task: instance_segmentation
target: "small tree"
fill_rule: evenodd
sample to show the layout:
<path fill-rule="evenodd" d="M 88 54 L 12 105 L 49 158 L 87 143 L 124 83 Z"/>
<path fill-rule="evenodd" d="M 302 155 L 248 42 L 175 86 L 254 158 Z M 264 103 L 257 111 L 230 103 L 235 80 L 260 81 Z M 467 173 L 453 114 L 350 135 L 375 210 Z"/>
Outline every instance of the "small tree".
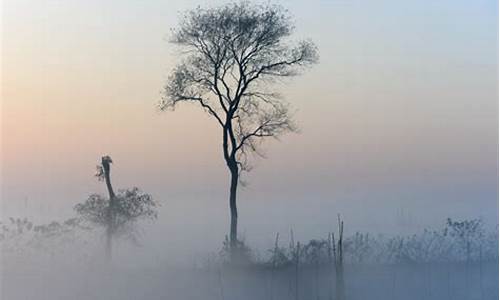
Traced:
<path fill-rule="evenodd" d="M 229 202 L 231 215 L 230 236 L 230 245 L 233 250 L 237 245 L 237 219 L 236 194 L 241 172 L 249 170 L 249 154 L 258 153 L 258 147 L 265 138 L 276 137 L 295 129 L 287 106 L 276 93 L 269 90 L 269 83 L 298 74 L 301 69 L 316 62 L 318 57 L 315 45 L 308 41 L 302 41 L 294 45 L 286 41 L 294 30 L 291 20 L 286 10 L 279 6 L 270 5 L 264 6 L 251 5 L 241 2 L 208 9 L 199 8 L 185 13 L 178 28 L 174 30 L 172 42 L 184 48 L 187 57 L 174 70 L 165 87 L 165 93 L 160 105 L 161 109 L 174 108 L 178 103 L 185 102 L 198 103 L 220 126 L 222 137 L 222 153 L 230 174 Z"/>
<path fill-rule="evenodd" d="M 142 192 L 136 187 L 130 189 L 122 190 L 115 194 L 111 183 L 110 174 L 110 164 L 113 162 L 109 156 L 103 156 L 96 175 L 99 179 L 105 181 L 109 196 L 108 198 L 98 194 L 92 194 L 86 201 L 75 206 L 75 211 L 85 220 L 98 226 L 104 227 L 106 232 L 106 256 L 111 260 L 112 252 L 112 242 L 114 237 L 120 235 L 127 234 L 131 237 L 134 237 L 134 226 L 137 220 L 142 219 L 157 219 L 157 204 L 150 195 Z"/>

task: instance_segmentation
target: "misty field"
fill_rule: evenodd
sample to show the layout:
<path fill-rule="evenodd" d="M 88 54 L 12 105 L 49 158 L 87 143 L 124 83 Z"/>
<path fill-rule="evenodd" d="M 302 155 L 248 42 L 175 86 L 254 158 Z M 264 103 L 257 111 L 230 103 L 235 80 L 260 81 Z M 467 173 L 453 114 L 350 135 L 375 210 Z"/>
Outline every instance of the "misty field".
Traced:
<path fill-rule="evenodd" d="M 498 234 L 496 229 L 490 230 L 479 220 L 456 222 L 449 219 L 444 229 L 433 231 L 428 230 L 411 236 L 387 236 L 356 233 L 341 239 L 342 231 L 330 234 L 324 239 L 311 240 L 307 243 L 295 242 L 291 231 L 283 241 L 277 234 L 275 245 L 266 250 L 253 249 L 241 243 L 238 263 L 232 258 L 227 239 L 220 250 L 211 253 L 207 251 L 183 263 L 168 262 L 161 257 L 146 257 L 141 253 L 147 245 L 131 247 L 124 251 L 122 243 L 112 261 L 106 260 L 103 233 L 72 220 L 36 226 L 26 219 L 12 219 L 2 224 L 1 244 L 2 248 L 2 299 L 181 299 L 267 299 L 430 299 L 498 299 Z"/>

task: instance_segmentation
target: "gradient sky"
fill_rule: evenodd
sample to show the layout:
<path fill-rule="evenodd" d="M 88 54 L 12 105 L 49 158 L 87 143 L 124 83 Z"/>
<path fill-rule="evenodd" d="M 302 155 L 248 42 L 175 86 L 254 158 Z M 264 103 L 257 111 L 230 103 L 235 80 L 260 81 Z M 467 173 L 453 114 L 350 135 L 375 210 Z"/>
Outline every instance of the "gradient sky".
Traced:
<path fill-rule="evenodd" d="M 271 240 L 274 232 L 294 227 L 300 232 L 316 234 L 331 227 L 337 213 L 342 213 L 352 229 L 390 231 L 442 224 L 446 217 L 481 217 L 490 222 L 496 222 L 498 209 L 498 1 L 345 0 L 280 1 L 296 18 L 296 38 L 313 38 L 320 50 L 320 63 L 304 75 L 277 87 L 295 108 L 301 132 L 266 144 L 267 159 L 256 161 L 254 170 L 245 177 L 249 185 L 240 191 L 240 228 L 250 239 L 262 236 Z M 104 192 L 104 187 L 92 175 L 101 155 L 108 154 L 114 159 L 113 178 L 116 187 L 139 186 L 164 203 L 161 227 L 167 234 L 184 225 L 202 232 L 218 228 L 226 230 L 228 220 L 227 197 L 228 175 L 222 160 L 219 131 L 216 124 L 197 107 L 187 105 L 173 112 L 160 113 L 156 108 L 162 86 L 179 55 L 167 41 L 170 31 L 178 22 L 179 11 L 222 1 L 167 0 L 159 1 L 80 1 L 4 0 L 3 4 L 2 43 L 1 172 L 3 215 L 28 216 L 35 219 L 69 216 L 73 205 L 93 192 Z"/>

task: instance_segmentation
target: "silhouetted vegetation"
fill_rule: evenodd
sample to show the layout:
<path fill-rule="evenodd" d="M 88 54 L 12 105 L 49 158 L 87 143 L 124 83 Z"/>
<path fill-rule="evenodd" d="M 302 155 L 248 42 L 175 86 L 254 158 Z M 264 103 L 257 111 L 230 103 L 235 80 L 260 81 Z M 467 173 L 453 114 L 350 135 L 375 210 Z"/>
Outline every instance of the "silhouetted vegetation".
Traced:
<path fill-rule="evenodd" d="M 187 56 L 174 70 L 165 87 L 165 93 L 159 107 L 163 110 L 174 107 L 181 102 L 197 103 L 215 120 L 222 130 L 222 152 L 230 174 L 230 194 L 229 199 L 231 218 L 229 240 L 231 249 L 235 250 L 239 248 L 237 238 L 237 217 L 236 195 L 241 172 L 250 170 L 249 155 L 260 154 L 259 147 L 263 140 L 270 137 L 276 137 L 295 129 L 287 106 L 277 93 L 269 89 L 270 83 L 298 74 L 302 69 L 315 63 L 318 58 L 317 49 L 311 41 L 302 41 L 292 46 L 287 40 L 293 33 L 293 27 L 290 16 L 282 7 L 274 5 L 254 5 L 242 2 L 207 9 L 199 8 L 186 12 L 178 27 L 173 32 L 172 42 L 180 46 Z"/>
<path fill-rule="evenodd" d="M 116 195 L 111 184 L 110 173 L 110 164 L 112 161 L 109 156 L 104 156 L 100 166 L 97 166 L 98 171 L 97 176 L 100 180 L 104 180 L 108 190 L 109 197 L 106 198 L 98 194 L 92 194 L 86 201 L 75 206 L 75 210 L 82 219 L 106 229 L 106 251 L 108 258 L 111 258 L 112 252 L 112 239 L 117 236 L 126 236 L 132 239 L 135 239 L 134 225 L 137 220 L 144 219 L 157 219 L 157 204 L 150 195 L 142 192 L 136 187 L 130 189 L 120 190 Z"/>
<path fill-rule="evenodd" d="M 467 220 L 458 222 L 449 219 L 442 230 L 431 230 L 427 229 L 420 233 L 407 236 L 393 236 L 375 235 L 357 232 L 349 237 L 342 237 L 343 228 L 339 227 L 339 238 L 335 241 L 334 233 L 323 239 L 315 239 L 301 245 L 299 252 L 292 238 L 288 247 L 283 247 L 277 242 L 273 249 L 269 250 L 271 254 L 269 258 L 262 263 L 276 267 L 288 267 L 298 261 L 302 264 L 311 266 L 317 264 L 323 265 L 338 261 L 339 267 L 344 261 L 348 264 L 413 264 L 479 261 L 498 261 L 498 227 L 493 230 L 487 231 L 480 219 Z M 458 224 L 474 224 L 474 226 L 463 226 Z M 461 234 L 455 234 L 457 229 Z"/>

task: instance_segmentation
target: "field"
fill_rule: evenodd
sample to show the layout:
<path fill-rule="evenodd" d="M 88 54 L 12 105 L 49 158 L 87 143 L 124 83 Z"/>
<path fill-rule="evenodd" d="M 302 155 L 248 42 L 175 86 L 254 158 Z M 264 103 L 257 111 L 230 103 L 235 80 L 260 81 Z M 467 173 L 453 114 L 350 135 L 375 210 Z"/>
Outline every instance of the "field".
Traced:
<path fill-rule="evenodd" d="M 104 256 L 102 233 L 69 221 L 36 226 L 26 220 L 14 219 L 3 225 L 2 250 L 1 299 L 36 299 L 40 300 L 69 299 L 81 300 L 88 299 L 177 299 L 237 300 L 324 299 L 354 300 L 371 299 L 457 299 L 472 300 L 498 299 L 498 234 L 496 230 L 489 230 L 479 219 L 459 222 L 449 220 L 444 230 L 426 230 L 418 234 L 406 236 L 388 236 L 357 233 L 344 237 L 342 230 L 323 239 L 310 240 L 304 243 L 294 241 L 292 231 L 289 240 L 281 241 L 278 234 L 273 248 L 260 252 L 241 242 L 237 256 L 232 256 L 226 240 L 221 250 L 196 256 L 187 263 L 176 263 L 166 260 L 168 253 L 164 257 L 148 256 L 144 247 L 124 247 L 128 242 L 119 243 L 112 261 Z"/>

